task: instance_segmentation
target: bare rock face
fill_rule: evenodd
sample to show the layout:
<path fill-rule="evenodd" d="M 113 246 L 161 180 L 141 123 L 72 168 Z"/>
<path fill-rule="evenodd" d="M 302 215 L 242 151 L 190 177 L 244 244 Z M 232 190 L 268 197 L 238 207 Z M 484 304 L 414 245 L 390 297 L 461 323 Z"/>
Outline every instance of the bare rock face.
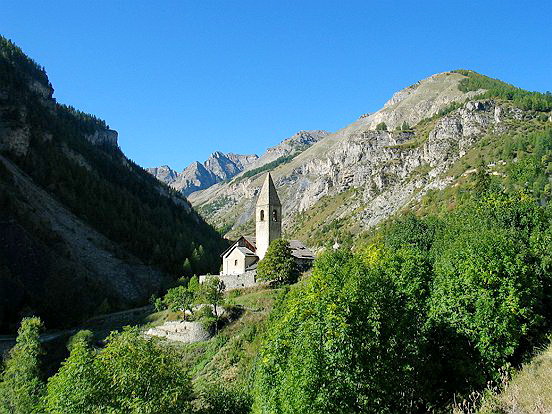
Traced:
<path fill-rule="evenodd" d="M 196 161 L 191 164 L 180 174 L 172 185 L 176 189 L 181 191 L 185 196 L 200 189 L 209 187 L 217 182 L 217 177 L 202 164 Z"/>
<path fill-rule="evenodd" d="M 217 182 L 226 180 L 231 178 L 238 174 L 253 162 L 258 159 L 258 155 L 240 155 L 231 153 L 227 154 L 217 151 L 212 154 L 203 164 L 206 169 L 218 179 Z"/>
<path fill-rule="evenodd" d="M 1 123 L 0 124 L 0 152 L 8 152 L 16 156 L 26 156 L 30 142 L 30 131 L 27 125 L 16 128 L 12 128 Z"/>
<path fill-rule="evenodd" d="M 170 321 L 165 323 L 162 325 L 149 329 L 144 333 L 148 336 L 160 337 L 172 341 L 187 343 L 192 343 L 209 340 L 213 335 L 213 333 L 205 329 L 203 325 L 199 322 L 177 321 Z"/>
<path fill-rule="evenodd" d="M 164 166 L 156 167 L 146 168 L 146 171 L 155 177 L 162 182 L 169 184 L 174 182 L 178 176 L 178 173 L 170 168 L 168 165 L 162 165 Z"/>
<path fill-rule="evenodd" d="M 307 148 L 330 134 L 329 132 L 321 130 L 302 130 L 290 137 L 285 139 L 279 144 L 273 147 L 268 148 L 264 154 L 255 161 L 251 163 L 246 170 L 262 167 L 264 165 L 270 162 L 275 161 L 279 158 L 301 152 Z"/>
<path fill-rule="evenodd" d="M 219 151 L 214 152 L 206 161 L 202 163 L 195 161 L 179 174 L 167 166 L 147 168 L 149 172 L 161 181 L 188 196 L 195 192 L 207 189 L 219 183 L 229 180 L 243 172 L 257 168 L 283 157 L 300 153 L 313 144 L 319 141 L 329 134 L 330 132 L 319 130 L 300 131 L 296 134 L 284 140 L 279 144 L 270 148 L 260 157 L 256 155 L 243 155 L 231 153 L 225 154 Z"/>
<path fill-rule="evenodd" d="M 107 129 L 103 130 L 96 130 L 93 134 L 85 136 L 87 140 L 96 145 L 116 148 L 118 145 L 118 132 L 113 130 Z"/>
<path fill-rule="evenodd" d="M 481 91 L 475 91 L 467 93 L 461 92 L 458 88 L 458 83 L 464 76 L 452 71 L 433 75 L 426 79 L 395 93 L 391 99 L 386 103 L 382 109 L 372 114 L 362 118 L 362 123 L 369 129 L 375 129 L 378 124 L 384 122 L 389 130 L 394 130 L 402 126 L 404 122 L 411 126 L 416 124 L 423 119 L 434 115 L 451 103 L 463 101 L 467 98 L 478 95 Z"/>
<path fill-rule="evenodd" d="M 0 152 L 5 152 L 10 153 L 16 156 L 26 156 L 30 142 L 30 130 L 26 120 L 27 114 L 24 108 L 19 106 L 11 105 L 7 102 L 8 95 L 6 91 L 0 90 Z"/>

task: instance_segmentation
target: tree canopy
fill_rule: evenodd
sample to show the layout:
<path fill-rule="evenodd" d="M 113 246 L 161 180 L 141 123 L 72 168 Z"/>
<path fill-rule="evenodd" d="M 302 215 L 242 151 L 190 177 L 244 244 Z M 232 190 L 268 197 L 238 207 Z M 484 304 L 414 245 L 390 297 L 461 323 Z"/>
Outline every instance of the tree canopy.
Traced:
<path fill-rule="evenodd" d="M 259 357 L 254 386 L 254 413 L 372 413 L 423 412 L 449 401 L 455 394 L 468 392 L 494 378 L 499 368 L 515 363 L 544 338 L 550 327 L 552 307 L 552 272 L 550 246 L 552 216 L 550 206 L 541 206 L 524 193 L 510 194 L 488 192 L 441 218 L 406 215 L 390 223 L 367 244 L 353 254 L 339 251 L 325 254 L 316 261 L 312 277 L 293 287 L 275 311 Z"/>
<path fill-rule="evenodd" d="M 279 239 L 272 241 L 264 257 L 259 263 L 257 269 L 257 279 L 263 281 L 272 281 L 279 284 L 284 283 L 294 283 L 297 279 L 298 273 L 291 249 L 288 241 L 284 239 Z"/>
<path fill-rule="evenodd" d="M 0 383 L 0 414 L 25 414 L 40 413 L 42 409 L 41 399 L 44 393 L 44 383 L 42 375 L 40 358 L 43 353 L 40 342 L 40 333 L 43 329 L 43 325 L 40 319 L 36 317 L 22 319 L 18 334 L 16 344 L 10 351 L 6 360 Z"/>

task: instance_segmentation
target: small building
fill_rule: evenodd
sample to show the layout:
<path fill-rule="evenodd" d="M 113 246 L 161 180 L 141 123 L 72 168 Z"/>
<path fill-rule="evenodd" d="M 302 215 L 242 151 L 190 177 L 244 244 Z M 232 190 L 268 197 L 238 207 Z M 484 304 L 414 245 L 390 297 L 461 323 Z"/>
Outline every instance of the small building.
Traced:
<path fill-rule="evenodd" d="M 268 173 L 258 197 L 256 205 L 256 236 L 242 236 L 229 247 L 222 255 L 223 269 L 219 277 L 225 284 L 227 289 L 252 286 L 256 284 L 256 268 L 259 261 L 264 257 L 271 242 L 282 237 L 282 227 L 281 223 L 282 215 L 282 206 L 270 173 Z M 299 240 L 290 240 L 290 247 L 294 258 L 300 270 L 306 270 L 312 266 L 315 254 Z M 206 278 L 201 276 L 200 283 Z"/>

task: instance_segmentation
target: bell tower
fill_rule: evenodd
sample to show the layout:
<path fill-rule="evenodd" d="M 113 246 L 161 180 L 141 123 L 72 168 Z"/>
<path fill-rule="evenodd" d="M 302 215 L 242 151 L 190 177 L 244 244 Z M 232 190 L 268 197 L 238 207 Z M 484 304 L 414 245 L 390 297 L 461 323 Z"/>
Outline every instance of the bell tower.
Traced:
<path fill-rule="evenodd" d="M 266 176 L 264 183 L 257 200 L 256 209 L 256 253 L 259 259 L 263 259 L 270 244 L 274 240 L 281 238 L 281 215 L 282 207 L 274 184 L 269 171 Z"/>

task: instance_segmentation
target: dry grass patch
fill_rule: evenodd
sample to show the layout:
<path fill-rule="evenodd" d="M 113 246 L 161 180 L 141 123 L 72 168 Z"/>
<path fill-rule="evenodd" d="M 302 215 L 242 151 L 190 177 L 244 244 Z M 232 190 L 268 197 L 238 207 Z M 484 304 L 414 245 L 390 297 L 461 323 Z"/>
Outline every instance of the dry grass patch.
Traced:
<path fill-rule="evenodd" d="M 547 414 L 552 413 L 552 344 L 546 350 L 537 356 L 517 373 L 501 393 L 488 398 L 479 412 L 481 414 Z"/>

